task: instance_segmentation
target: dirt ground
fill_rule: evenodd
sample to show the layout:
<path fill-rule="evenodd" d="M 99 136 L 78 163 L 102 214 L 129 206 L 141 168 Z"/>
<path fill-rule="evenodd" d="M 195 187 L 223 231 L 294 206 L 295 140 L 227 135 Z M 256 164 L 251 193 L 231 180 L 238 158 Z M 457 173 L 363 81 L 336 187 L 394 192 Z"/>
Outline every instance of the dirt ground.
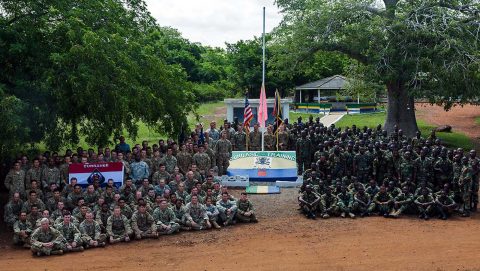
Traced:
<path fill-rule="evenodd" d="M 453 131 L 461 131 L 473 140 L 476 149 L 480 151 L 480 125 L 475 122 L 475 118 L 480 116 L 480 106 L 469 105 L 461 106 L 454 106 L 450 111 L 446 111 L 440 106 L 425 104 L 420 104 L 418 103 L 415 105 L 416 109 L 416 117 L 429 123 L 440 126 L 441 125 L 448 125 L 452 126 Z"/>
<path fill-rule="evenodd" d="M 480 216 L 476 214 L 471 218 L 467 219 L 456 217 L 448 221 L 436 220 L 423 221 L 413 217 L 406 217 L 395 220 L 376 217 L 349 219 L 307 220 L 296 211 L 296 189 L 283 189 L 280 195 L 252 195 L 251 199 L 257 207 L 260 220 L 258 224 L 238 225 L 216 231 L 192 232 L 184 232 L 174 236 L 162 237 L 158 240 L 134 241 L 128 244 L 122 244 L 66 255 L 40 258 L 32 257 L 28 250 L 13 248 L 5 243 L 10 234 L 1 233 L 3 244 L 0 259 L 0 270 L 183 270 L 480 270 L 479 244 L 480 240 Z M 239 191 L 233 191 L 237 196 Z"/>
<path fill-rule="evenodd" d="M 0 223 L 0 271 L 13 270 L 370 270 L 480 270 L 480 215 L 476 214 L 467 219 L 455 217 L 447 221 L 432 219 L 428 221 L 419 220 L 415 217 L 404 217 L 396 220 L 377 217 L 350 219 L 307 220 L 298 213 L 296 203 L 297 189 L 283 189 L 280 195 L 251 195 L 250 197 L 256 207 L 260 223 L 256 224 L 244 224 L 213 231 L 193 232 L 186 232 L 173 236 L 162 237 L 158 240 L 134 241 L 128 244 L 122 244 L 67 255 L 41 258 L 32 257 L 30 251 L 19 248 L 13 248 L 10 244 L 11 233 L 5 231 L 5 226 Z M 417 105 L 417 114 L 418 118 L 437 125 L 449 124 L 456 130 L 461 131 L 480 143 L 480 127 L 474 123 L 474 116 L 480 116 L 480 107 L 468 106 L 461 108 L 455 107 L 448 113 L 439 107 L 427 105 Z M 240 190 L 234 190 L 234 194 L 238 197 Z"/>

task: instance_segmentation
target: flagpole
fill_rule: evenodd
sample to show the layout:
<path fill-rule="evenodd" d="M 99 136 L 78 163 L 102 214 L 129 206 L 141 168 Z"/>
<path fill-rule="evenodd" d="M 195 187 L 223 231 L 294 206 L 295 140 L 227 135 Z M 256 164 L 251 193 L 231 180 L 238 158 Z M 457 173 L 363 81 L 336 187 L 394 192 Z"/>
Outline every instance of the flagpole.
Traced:
<path fill-rule="evenodd" d="M 265 87 L 265 7 L 263 7 L 263 25 L 262 52 L 262 61 L 263 59 L 262 66 L 262 86 Z M 266 124 L 265 126 L 262 130 L 262 151 L 264 151 L 264 133 L 266 128 Z M 268 110 L 267 111 L 268 113 Z"/>

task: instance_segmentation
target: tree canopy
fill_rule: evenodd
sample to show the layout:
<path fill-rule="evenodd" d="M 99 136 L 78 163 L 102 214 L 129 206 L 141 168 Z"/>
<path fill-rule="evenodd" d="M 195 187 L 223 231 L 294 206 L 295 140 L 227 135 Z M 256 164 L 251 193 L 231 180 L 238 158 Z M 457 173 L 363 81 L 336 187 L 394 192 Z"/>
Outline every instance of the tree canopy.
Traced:
<path fill-rule="evenodd" d="M 318 51 L 329 51 L 342 53 L 355 60 L 363 66 L 363 78 L 376 83 L 381 82 L 387 87 L 388 101 L 388 112 L 385 126 L 391 132 L 396 124 L 408 135 L 413 135 L 417 129 L 414 110 L 414 97 L 428 98 L 430 102 L 444 105 L 447 110 L 455 102 L 466 103 L 478 100 L 480 89 L 479 33 L 480 29 L 480 8 L 478 0 L 417 0 L 413 1 L 391 0 L 376 1 L 372 0 L 276 0 L 284 14 L 284 19 L 276 33 L 276 40 L 289 48 L 289 56 L 293 62 L 304 59 Z"/>
<path fill-rule="evenodd" d="M 66 143 L 78 143 L 80 135 L 86 136 L 86 141 L 91 144 L 105 145 L 112 135 L 119 135 L 125 130 L 132 135 L 136 134 L 138 120 L 166 134 L 173 134 L 178 131 L 195 105 L 195 100 L 188 81 L 189 74 L 180 66 L 172 63 L 169 58 L 172 50 L 163 42 L 166 31 L 158 26 L 149 14 L 143 1 L 131 0 L 112 0 L 78 1 L 54 0 L 35 1 L 29 0 L 2 0 L 0 18 L 0 83 L 2 94 L 11 101 L 8 106 L 15 108 L 16 123 L 23 129 L 20 143 L 34 143 L 44 140 L 50 148 L 57 149 Z M 19 132 L 11 130 L 8 135 L 14 137 Z"/>

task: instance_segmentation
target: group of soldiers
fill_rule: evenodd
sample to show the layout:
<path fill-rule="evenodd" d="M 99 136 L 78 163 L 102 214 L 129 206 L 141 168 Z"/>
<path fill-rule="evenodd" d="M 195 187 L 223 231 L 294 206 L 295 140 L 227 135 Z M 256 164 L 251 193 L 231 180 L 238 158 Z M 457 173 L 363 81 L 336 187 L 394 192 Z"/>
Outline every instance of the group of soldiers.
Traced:
<path fill-rule="evenodd" d="M 46 152 L 30 161 L 27 156 L 21 156 L 14 163 L 5 180 L 5 185 L 9 192 L 9 201 L 5 206 L 4 219 L 8 226 L 13 229 L 13 240 L 15 244 L 30 248 L 34 255 L 52 255 L 104 246 L 108 243 L 128 242 L 133 239 L 157 238 L 161 235 L 176 233 L 180 231 L 220 228 L 242 222 L 258 222 L 254 208 L 246 193 L 242 193 L 237 200 L 220 182 L 219 172 L 224 175 L 231 155 L 232 147 L 225 128 L 219 131 L 212 122 L 211 129 L 204 132 L 202 128 L 196 130 L 178 147 L 177 143 L 170 139 L 166 143 L 162 140 L 150 147 L 146 141 L 131 148 L 122 136 L 119 143 L 114 149 L 102 148 L 85 150 L 78 148 L 76 154 L 69 150 L 62 157 L 55 153 Z M 125 174 L 122 186 L 117 187 L 113 179 L 109 179 L 102 183 L 96 174 L 93 179 L 86 187 L 79 185 L 76 178 L 69 179 L 68 169 L 71 163 L 93 163 L 96 162 L 122 162 Z"/>
<path fill-rule="evenodd" d="M 467 152 L 460 148 L 452 149 L 445 147 L 433 130 L 428 138 L 423 138 L 419 131 L 414 138 L 407 138 L 401 129 L 394 127 L 394 131 L 389 134 L 379 125 L 376 129 L 352 127 L 342 130 L 334 126 L 324 127 L 317 118 L 315 122 L 312 117 L 306 123 L 296 122 L 290 131 L 296 138 L 296 148 L 298 172 L 303 175 L 304 182 L 298 198 L 300 209 L 307 218 L 315 219 L 319 215 L 323 218 L 334 216 L 346 217 L 367 216 L 375 214 L 391 218 L 396 218 L 403 214 L 416 214 L 424 220 L 434 216 L 445 220 L 455 212 L 467 218 L 472 211 L 477 211 L 480 169 L 479 160 L 474 149 Z"/>

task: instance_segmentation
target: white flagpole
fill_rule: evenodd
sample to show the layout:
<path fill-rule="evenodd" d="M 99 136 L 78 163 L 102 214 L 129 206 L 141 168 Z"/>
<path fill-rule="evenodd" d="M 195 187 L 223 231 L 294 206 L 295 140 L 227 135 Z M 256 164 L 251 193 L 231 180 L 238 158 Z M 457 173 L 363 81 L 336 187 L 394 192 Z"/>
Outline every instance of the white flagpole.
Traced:
<path fill-rule="evenodd" d="M 265 7 L 263 7 L 263 34 L 262 51 L 263 55 L 262 60 L 263 58 L 262 69 L 262 87 L 265 87 Z M 266 127 L 267 124 L 265 122 L 265 127 L 263 127 L 262 132 L 262 151 L 264 151 L 264 134 Z M 267 107 L 267 112 L 264 113 L 267 113 L 268 111 L 268 105 Z"/>

